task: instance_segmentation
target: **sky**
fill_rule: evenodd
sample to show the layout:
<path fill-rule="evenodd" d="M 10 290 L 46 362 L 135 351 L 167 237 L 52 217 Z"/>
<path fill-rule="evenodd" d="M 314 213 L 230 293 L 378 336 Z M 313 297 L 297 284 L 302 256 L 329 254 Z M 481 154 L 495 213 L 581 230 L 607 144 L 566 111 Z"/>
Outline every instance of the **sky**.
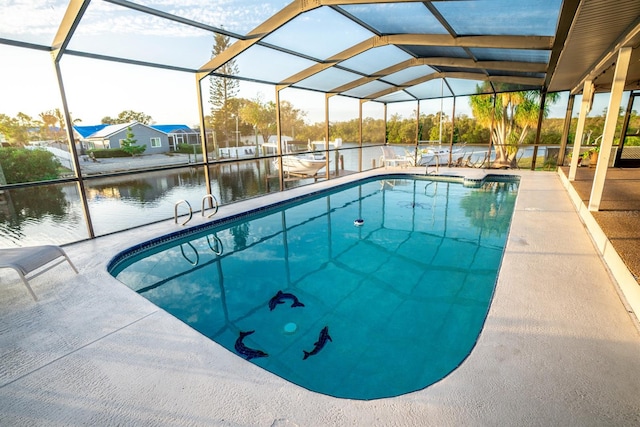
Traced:
<path fill-rule="evenodd" d="M 85 125 L 98 124 L 104 116 L 116 117 L 123 110 L 134 110 L 150 115 L 156 123 L 197 125 L 198 117 L 195 76 L 190 73 L 158 69 L 64 55 L 61 63 L 62 79 L 71 116 Z M 94 0 L 90 5 L 70 44 L 69 49 L 168 64 L 196 69 L 209 60 L 214 39 L 210 32 L 164 21 L 105 2 Z M 19 111 L 35 117 L 45 111 L 62 107 L 50 53 L 0 44 L 0 113 L 14 117 Z M 143 0 L 138 3 L 240 33 L 245 33 L 287 4 L 288 0 L 222 0 L 214 2 L 207 0 Z M 32 0 L 0 0 L 0 37 L 47 46 L 51 44 L 68 4 L 63 0 L 45 0 L 37 3 Z M 281 99 L 287 99 L 304 112 L 309 123 L 324 122 L 324 94 L 288 89 L 281 93 Z M 331 121 L 357 118 L 357 101 L 341 98 L 330 99 Z M 272 86 L 241 82 L 239 96 L 250 99 L 260 98 L 264 101 L 275 101 L 275 90 Z M 285 65 L 263 57 L 258 64 L 247 63 L 244 57 L 239 57 L 238 62 L 250 76 L 252 68 L 289 75 Z M 417 102 L 389 104 L 389 114 L 396 113 L 405 118 L 412 117 Z M 421 104 L 421 112 L 427 114 L 440 111 L 439 100 Z M 565 117 L 566 97 L 552 108 L 551 117 Z M 456 114 L 472 115 L 467 100 L 456 103 Z M 606 106 L 597 98 L 592 112 L 600 114 Z M 203 82 L 203 97 L 207 100 L 209 83 L 207 78 Z M 451 98 L 443 102 L 445 114 L 451 111 Z M 291 41 L 293 47 L 305 40 Z M 359 32 L 351 37 L 363 38 Z M 205 114 L 211 107 L 205 104 Z M 372 108 L 375 115 L 379 109 Z"/>

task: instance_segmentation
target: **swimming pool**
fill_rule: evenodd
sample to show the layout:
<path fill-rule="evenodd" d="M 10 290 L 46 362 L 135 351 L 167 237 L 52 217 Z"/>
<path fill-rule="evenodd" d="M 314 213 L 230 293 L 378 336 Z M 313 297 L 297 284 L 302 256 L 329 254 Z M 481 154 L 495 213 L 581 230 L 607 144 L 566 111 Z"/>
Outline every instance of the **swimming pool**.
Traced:
<path fill-rule="evenodd" d="M 341 398 L 372 399 L 395 396 L 421 389 L 442 379 L 460 365 L 470 353 L 480 333 L 490 305 L 517 194 L 518 181 L 512 177 L 483 180 L 470 186 L 459 180 L 449 181 L 392 175 L 369 179 L 288 203 L 138 245 L 116 256 L 108 266 L 111 274 L 149 300 L 240 357 L 309 390 Z"/>

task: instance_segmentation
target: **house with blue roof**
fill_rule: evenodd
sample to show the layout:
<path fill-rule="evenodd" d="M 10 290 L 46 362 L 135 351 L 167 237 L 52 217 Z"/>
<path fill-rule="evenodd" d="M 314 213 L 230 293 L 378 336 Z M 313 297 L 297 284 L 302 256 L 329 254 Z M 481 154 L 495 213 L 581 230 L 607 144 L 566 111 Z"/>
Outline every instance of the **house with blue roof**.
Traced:
<path fill-rule="evenodd" d="M 127 138 L 128 127 L 130 127 L 137 145 L 142 145 L 146 147 L 144 154 L 154 154 L 177 150 L 179 144 L 200 144 L 199 133 L 184 125 L 147 125 L 136 122 L 109 125 L 103 124 L 88 126 L 74 126 L 74 133 L 79 144 L 81 152 L 88 149 L 106 149 L 121 148 L 123 140 Z"/>
<path fill-rule="evenodd" d="M 155 154 L 169 152 L 169 147 L 167 134 L 142 123 L 134 122 L 120 124 L 108 125 L 84 138 L 83 147 L 86 143 L 87 148 L 96 148 L 113 149 L 120 148 L 130 129 L 133 134 L 136 141 L 135 145 L 146 147 L 144 154 Z"/>
<path fill-rule="evenodd" d="M 74 125 L 73 128 L 75 132 L 78 139 L 84 139 L 101 130 L 108 126 L 107 124 L 101 124 L 97 125 L 85 126 Z"/>
<path fill-rule="evenodd" d="M 176 151 L 179 144 L 199 145 L 201 143 L 200 138 L 200 133 L 182 124 L 165 124 L 161 125 L 153 124 L 151 127 L 167 134 L 169 147 L 170 151 Z"/>

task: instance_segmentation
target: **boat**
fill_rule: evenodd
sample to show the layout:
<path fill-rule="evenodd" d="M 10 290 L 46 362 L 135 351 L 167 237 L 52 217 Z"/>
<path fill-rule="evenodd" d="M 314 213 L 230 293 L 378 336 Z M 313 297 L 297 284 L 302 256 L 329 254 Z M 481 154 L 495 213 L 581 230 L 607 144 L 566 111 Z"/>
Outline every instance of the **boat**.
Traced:
<path fill-rule="evenodd" d="M 451 152 L 448 147 L 427 147 L 420 149 L 417 161 L 417 166 L 441 165 L 449 163 L 449 155 L 455 163 L 456 157 L 463 154 L 463 149 L 455 149 Z"/>
<path fill-rule="evenodd" d="M 315 177 L 320 169 L 326 166 L 326 156 L 322 153 L 304 153 L 294 154 L 294 146 L 288 141 L 286 142 L 282 141 L 282 150 L 283 154 L 282 159 L 283 171 L 286 176 Z M 277 152 L 277 142 L 269 142 L 262 144 L 262 149 L 264 154 L 271 154 L 271 152 Z M 280 164 L 277 158 L 273 162 L 275 169 L 279 170 Z"/>
<path fill-rule="evenodd" d="M 307 154 L 291 155 L 283 156 L 282 159 L 283 171 L 286 175 L 293 176 L 304 176 L 315 177 L 319 170 L 326 166 L 326 159 L 324 155 L 308 153 Z M 279 162 L 275 158 L 274 163 L 276 170 L 279 170 Z"/>

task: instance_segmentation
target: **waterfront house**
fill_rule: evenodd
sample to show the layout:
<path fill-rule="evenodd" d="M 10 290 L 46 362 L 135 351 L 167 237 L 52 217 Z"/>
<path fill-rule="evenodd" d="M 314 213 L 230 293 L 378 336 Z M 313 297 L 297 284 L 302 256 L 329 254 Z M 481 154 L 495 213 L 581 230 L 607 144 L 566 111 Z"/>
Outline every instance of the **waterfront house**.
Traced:
<path fill-rule="evenodd" d="M 108 125 L 88 136 L 84 140 L 88 148 L 100 148 L 109 149 L 120 148 L 123 140 L 127 138 L 128 129 L 130 127 L 136 141 L 135 145 L 141 145 L 146 147 L 144 154 L 155 154 L 169 152 L 169 143 L 167 134 L 148 125 L 136 122 Z"/>

